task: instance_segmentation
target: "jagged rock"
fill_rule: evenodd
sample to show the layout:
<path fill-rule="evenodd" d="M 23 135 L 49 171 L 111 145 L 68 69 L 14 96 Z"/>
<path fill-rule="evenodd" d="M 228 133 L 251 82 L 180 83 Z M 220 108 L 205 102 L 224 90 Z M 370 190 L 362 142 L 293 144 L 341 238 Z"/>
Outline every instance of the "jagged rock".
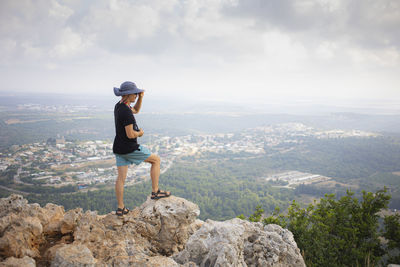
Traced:
<path fill-rule="evenodd" d="M 11 213 L 16 213 L 22 211 L 22 210 L 24 206 L 25 208 L 28 203 L 29 202 L 20 195 L 14 194 L 13 194 L 8 197 L 9 198 L 4 198 L 0 199 L 0 208 L 1 206 L 0 212 L 0 216 L 1 218 Z"/>
<path fill-rule="evenodd" d="M 51 263 L 51 267 L 95 267 L 96 261 L 91 252 L 86 246 L 82 245 L 76 245 L 68 244 L 59 248 L 56 252 L 54 258 Z"/>
<path fill-rule="evenodd" d="M 50 262 L 49 263 L 53 261 L 55 257 L 57 250 L 65 245 L 65 243 L 61 243 L 53 246 L 46 250 L 46 251 L 43 256 L 46 262 Z"/>
<path fill-rule="evenodd" d="M 22 258 L 9 257 L 6 261 L 0 262 L 0 266 L 5 267 L 36 267 L 36 263 L 34 259 L 30 257 L 26 256 Z"/>
<path fill-rule="evenodd" d="M 5 217 L 1 218 L 0 225 L 1 232 L 0 245 L 0 256 L 11 257 L 22 257 L 27 256 L 32 257 L 36 257 L 40 256 L 38 248 L 40 244 L 43 240 L 42 236 L 43 228 L 40 221 L 37 217 L 20 217 L 15 214 L 10 214 Z"/>
<path fill-rule="evenodd" d="M 10 257 L 12 256 L 21 258 L 25 256 L 36 257 L 40 256 L 39 248 L 45 241 L 44 237 L 59 234 L 60 223 L 64 216 L 64 207 L 51 204 L 47 204 L 45 208 L 41 208 L 39 204 L 28 204 L 27 200 L 19 195 L 13 194 L 7 198 L 0 199 L 0 230 L 1 234 L 0 243 L 0 256 Z"/>
<path fill-rule="evenodd" d="M 198 206 L 184 199 L 173 196 L 155 201 L 148 198 L 145 203 L 120 218 L 113 213 L 99 216 L 97 212 L 89 211 L 84 212 L 79 208 L 65 212 L 63 207 L 48 203 L 43 209 L 37 204 L 28 204 L 22 196 L 12 195 L 5 199 L 0 199 L 0 260 L 4 260 L 0 265 L 11 266 L 35 266 L 35 260 L 41 266 L 94 266 L 98 267 L 115 266 L 181 266 L 185 267 L 206 266 L 304 266 L 304 262 L 290 232 L 275 225 L 264 226 L 260 223 L 252 223 L 238 219 L 222 222 L 195 220 L 199 213 Z"/>
<path fill-rule="evenodd" d="M 20 258 L 25 256 L 36 257 L 40 256 L 39 248 L 45 241 L 45 236 L 51 236 L 59 233 L 60 223 L 64 216 L 64 207 L 51 204 L 47 204 L 45 208 L 41 208 L 39 204 L 28 204 L 27 200 L 19 195 L 13 194 L 7 198 L 0 199 L 0 230 L 1 234 L 0 243 L 0 256 L 10 257 L 12 256 Z"/>
<path fill-rule="evenodd" d="M 15 214 L 18 213 L 20 217 L 35 217 L 40 220 L 45 234 L 51 234 L 59 231 L 60 220 L 64 218 L 64 207 L 56 205 L 51 203 L 47 204 L 43 209 L 36 203 L 32 204 L 28 204 L 27 200 L 20 195 L 13 194 L 6 198 L 0 199 L 0 207 L 2 208 L 0 211 L 0 218 L 6 217 L 11 214 Z"/>
<path fill-rule="evenodd" d="M 115 215 L 109 214 L 107 215 L 108 219 L 103 219 L 94 212 L 87 211 L 76 224 L 74 235 L 74 244 L 82 244 L 88 247 L 93 254 L 94 257 L 100 261 L 106 262 L 115 257 L 120 256 L 129 256 L 129 254 L 137 253 L 135 241 L 137 235 L 132 226 L 132 231 L 126 231 L 122 229 L 123 223 L 123 218 L 119 218 Z M 122 226 L 116 227 L 115 221 L 120 221 L 122 222 Z M 104 224 L 104 222 L 108 222 L 108 224 Z"/>
<path fill-rule="evenodd" d="M 81 208 L 77 208 L 69 211 L 66 213 L 60 223 L 60 230 L 62 234 L 72 233 L 73 232 L 78 220 L 82 217 L 82 210 Z"/>
<path fill-rule="evenodd" d="M 150 258 L 159 255 L 169 255 L 183 249 L 184 245 L 189 237 L 190 225 L 195 222 L 195 218 L 199 215 L 199 210 L 198 206 L 182 198 L 171 196 L 171 197 L 155 201 L 149 198 L 146 202 L 123 217 L 119 217 L 113 214 L 108 214 L 104 216 L 98 216 L 93 212 L 86 212 L 76 223 L 74 233 L 74 243 L 84 244 L 91 250 L 95 258 L 110 264 L 112 259 L 119 259 L 123 262 L 129 261 L 129 257 L 133 255 L 143 255 L 143 260 L 146 261 Z M 141 262 L 142 258 L 139 258 L 137 265 Z"/>
<path fill-rule="evenodd" d="M 304 261 L 296 244 L 291 233 L 277 225 L 268 225 L 264 227 L 261 223 L 251 223 L 237 218 L 223 222 L 207 220 L 200 229 L 193 234 L 189 239 L 184 250 L 174 256 L 174 258 L 178 263 L 183 264 L 192 261 L 200 266 L 272 266 L 276 267 L 285 266 L 305 266 Z"/>
<path fill-rule="evenodd" d="M 171 196 L 172 197 L 165 198 L 155 201 L 148 198 L 146 202 L 141 205 L 140 210 L 141 212 L 139 216 L 140 220 L 146 223 L 146 227 L 141 227 L 138 229 L 138 233 L 148 236 L 159 252 L 166 255 L 170 255 L 183 249 L 184 245 L 189 237 L 190 226 L 200 214 L 200 211 L 197 205 L 182 198 Z"/>
<path fill-rule="evenodd" d="M 198 230 L 199 230 L 204 223 L 204 221 L 197 219 L 191 224 L 190 223 L 189 230 L 189 234 L 191 235 Z"/>
<path fill-rule="evenodd" d="M 256 228 L 247 232 L 253 232 L 251 237 L 250 235 L 245 243 L 245 260 L 248 266 L 256 265 L 281 267 L 288 266 L 306 266 L 295 241 L 292 233 L 288 230 L 274 224 L 269 224 L 264 227 L 263 232 Z"/>
<path fill-rule="evenodd" d="M 243 250 L 244 242 L 243 237 L 245 229 L 242 225 L 231 221 L 219 222 L 217 221 L 207 220 L 198 231 L 195 232 L 189 239 L 184 250 L 173 258 L 179 263 L 182 264 L 192 261 L 198 265 L 203 266 L 246 266 L 243 256 Z"/>
<path fill-rule="evenodd" d="M 172 259 L 168 257 L 162 256 L 146 257 L 142 256 L 118 257 L 115 258 L 111 264 L 108 265 L 112 266 L 125 267 L 131 266 L 140 267 L 173 267 L 179 267 L 181 266 Z"/>
<path fill-rule="evenodd" d="M 40 213 L 46 215 L 42 217 L 41 221 L 44 227 L 44 233 L 48 235 L 55 235 L 59 233 L 60 232 L 61 222 L 63 220 L 65 212 L 64 207 L 60 206 L 50 203 L 48 203 L 45 207 L 45 212 Z"/>

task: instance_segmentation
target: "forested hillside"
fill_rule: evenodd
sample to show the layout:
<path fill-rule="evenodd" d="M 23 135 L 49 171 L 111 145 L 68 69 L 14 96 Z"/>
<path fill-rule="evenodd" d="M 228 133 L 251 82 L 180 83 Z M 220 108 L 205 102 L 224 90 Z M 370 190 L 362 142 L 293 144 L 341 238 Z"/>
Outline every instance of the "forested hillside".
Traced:
<path fill-rule="evenodd" d="M 362 191 L 362 199 L 354 198 L 354 192 L 348 191 L 344 197 L 337 199 L 334 194 L 325 195 L 318 203 L 313 203 L 303 208 L 295 200 L 290 206 L 287 214 L 280 213 L 278 208 L 273 215 L 266 218 L 262 216 L 264 210 L 259 205 L 255 211 L 248 219 L 257 222 L 261 221 L 265 224 L 275 223 L 287 228 L 292 232 L 305 260 L 307 266 L 385 266 L 389 263 L 400 263 L 400 214 L 383 215 L 391 197 L 384 188 L 374 193 Z"/>
<path fill-rule="evenodd" d="M 355 196 L 360 198 L 363 190 L 374 191 L 387 186 L 392 199 L 388 207 L 400 209 L 400 178 L 395 171 L 400 170 L 400 146 L 397 139 L 384 137 L 377 138 L 315 139 L 304 139 L 302 143 L 290 145 L 288 152 L 280 153 L 281 146 L 273 150 L 267 150 L 267 154 L 255 155 L 248 153 L 204 153 L 200 155 L 183 157 L 173 165 L 168 171 L 161 175 L 160 182 L 164 188 L 172 191 L 174 195 L 183 197 L 196 203 L 200 206 L 202 219 L 208 218 L 221 220 L 231 218 L 243 214 L 247 216 L 254 210 L 257 205 L 262 205 L 267 213 L 272 213 L 277 204 L 284 210 L 294 198 L 303 203 L 307 203 L 307 198 L 318 198 L 323 197 L 325 193 L 334 193 L 339 197 L 346 195 L 346 190 L 350 188 L 355 192 Z M 37 186 L 30 188 L 26 185 L 14 185 L 14 189 L 43 194 L 29 194 L 28 199 L 43 205 L 48 202 L 59 203 L 68 209 L 78 207 L 86 209 L 97 210 L 101 213 L 106 213 L 114 210 L 116 205 L 113 184 L 98 187 L 97 191 L 66 193 L 77 191 L 77 188 L 69 187 L 54 188 Z M 278 187 L 273 183 L 265 181 L 267 174 L 287 170 L 295 170 L 324 175 L 332 178 L 329 182 L 300 185 L 295 189 Z M 127 206 L 132 207 L 141 204 L 150 193 L 150 181 L 126 187 L 125 199 Z M 8 169 L 1 180 L 3 184 L 12 183 L 12 178 L 15 173 L 16 169 Z M 4 197 L 11 192 L 4 192 Z"/>

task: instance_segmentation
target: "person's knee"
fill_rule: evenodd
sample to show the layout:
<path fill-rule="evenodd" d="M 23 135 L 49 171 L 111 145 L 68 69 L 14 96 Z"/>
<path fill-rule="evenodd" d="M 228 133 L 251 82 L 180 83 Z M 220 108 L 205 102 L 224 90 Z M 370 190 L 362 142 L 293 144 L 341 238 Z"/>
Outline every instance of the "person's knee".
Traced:
<path fill-rule="evenodd" d="M 158 164 L 159 166 L 161 159 L 160 161 L 160 157 L 157 155 L 153 154 L 154 160 L 154 164 Z"/>
<path fill-rule="evenodd" d="M 155 154 L 152 154 L 144 161 L 150 163 L 153 165 L 155 165 L 160 164 L 160 160 L 159 156 Z"/>

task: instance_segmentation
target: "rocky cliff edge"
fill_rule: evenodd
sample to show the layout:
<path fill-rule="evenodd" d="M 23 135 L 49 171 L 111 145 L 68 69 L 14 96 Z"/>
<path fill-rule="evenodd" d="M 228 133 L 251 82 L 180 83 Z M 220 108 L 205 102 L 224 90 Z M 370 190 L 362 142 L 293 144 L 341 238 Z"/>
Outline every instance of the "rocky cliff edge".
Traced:
<path fill-rule="evenodd" d="M 173 196 L 155 201 L 150 199 L 123 217 L 119 217 L 114 214 L 98 215 L 97 212 L 89 211 L 84 212 L 79 208 L 65 212 L 64 207 L 49 203 L 43 208 L 36 204 L 29 204 L 22 196 L 13 194 L 7 198 L 0 199 L 0 266 L 83 266 L 87 267 L 120 266 L 183 266 L 187 267 L 206 266 L 306 266 L 290 231 L 273 224 L 264 226 L 260 223 L 253 223 L 236 218 L 223 222 L 208 220 L 204 222 L 196 219 L 200 212 L 197 205 L 182 198 Z"/>

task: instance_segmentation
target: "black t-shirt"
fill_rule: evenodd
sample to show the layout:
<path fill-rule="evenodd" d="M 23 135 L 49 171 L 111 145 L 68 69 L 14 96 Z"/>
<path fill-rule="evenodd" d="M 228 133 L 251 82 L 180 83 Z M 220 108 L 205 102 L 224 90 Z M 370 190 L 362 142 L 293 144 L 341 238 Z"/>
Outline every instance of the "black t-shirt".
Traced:
<path fill-rule="evenodd" d="M 114 114 L 116 134 L 113 145 L 113 152 L 117 154 L 127 154 L 139 149 L 139 145 L 137 142 L 137 138 L 131 139 L 126 135 L 125 126 L 132 124 L 135 131 L 139 131 L 136 121 L 132 112 L 130 108 L 124 103 L 118 102 L 115 106 L 114 110 Z"/>

